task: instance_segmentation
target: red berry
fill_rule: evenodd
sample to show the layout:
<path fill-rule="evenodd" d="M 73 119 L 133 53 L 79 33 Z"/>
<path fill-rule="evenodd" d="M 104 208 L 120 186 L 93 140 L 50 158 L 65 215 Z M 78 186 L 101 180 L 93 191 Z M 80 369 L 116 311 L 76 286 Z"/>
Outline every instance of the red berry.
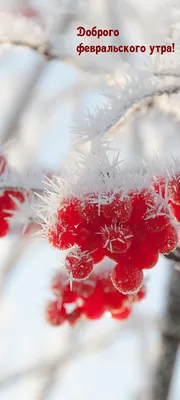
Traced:
<path fill-rule="evenodd" d="M 67 279 L 64 274 L 60 273 L 59 273 L 55 275 L 52 280 L 51 287 L 53 294 L 59 298 L 62 297 L 64 290 L 65 284 L 67 280 Z"/>
<path fill-rule="evenodd" d="M 144 240 L 144 241 L 137 244 L 136 242 L 131 244 L 133 245 L 130 248 L 126 253 L 120 254 L 114 254 L 110 257 L 116 262 L 125 266 L 127 265 L 138 269 L 148 269 L 152 268 L 157 264 L 158 260 L 158 253 L 157 249 L 153 243 L 151 243 L 151 239 L 149 237 L 148 240 Z"/>
<path fill-rule="evenodd" d="M 128 227 L 126 226 L 121 225 L 117 225 L 113 224 L 115 225 L 105 226 L 102 230 L 102 235 L 103 247 L 112 253 L 122 253 L 126 252 L 129 247 L 130 247 L 132 239 L 132 233 Z"/>
<path fill-rule="evenodd" d="M 105 256 L 105 250 L 101 247 L 100 247 L 95 250 L 91 252 L 91 256 L 93 259 L 94 264 L 100 263 L 103 260 Z"/>
<path fill-rule="evenodd" d="M 1 215 L 0 217 L 0 237 L 3 237 L 7 235 L 9 231 L 9 225 L 7 221 L 8 220 L 5 220 Z"/>
<path fill-rule="evenodd" d="M 78 299 L 78 295 L 74 289 L 74 283 L 71 291 L 70 285 L 66 285 L 66 287 L 64 289 L 62 302 L 64 303 L 62 304 L 69 304 L 73 303 Z"/>
<path fill-rule="evenodd" d="M 101 211 L 99 207 L 98 206 L 98 194 L 96 193 L 90 193 L 86 195 L 84 200 L 79 203 L 79 212 L 82 217 L 86 223 L 92 223 L 92 221 L 96 220 L 101 215 Z"/>
<path fill-rule="evenodd" d="M 176 204 L 180 205 L 180 174 L 178 173 L 169 181 L 168 188 L 168 192 L 169 196 L 173 203 L 178 203 Z"/>
<path fill-rule="evenodd" d="M 93 295 L 92 295 L 87 299 L 86 300 L 84 304 L 84 315 L 89 319 L 95 320 L 101 318 L 101 317 L 104 313 L 105 310 L 103 298 L 103 290 L 101 285 L 99 284 L 101 283 L 97 283 L 97 285 L 94 291 Z"/>
<path fill-rule="evenodd" d="M 25 201 L 25 197 L 23 193 L 19 191 L 15 190 L 5 190 L 4 192 L 4 196 L 10 198 L 9 195 L 11 195 L 11 196 L 16 198 L 19 202 L 23 203 Z M 13 200 L 11 200 L 12 204 L 13 205 L 11 206 L 16 208 L 17 207 Z"/>
<path fill-rule="evenodd" d="M 52 286 L 51 284 L 52 291 L 57 298 L 57 299 L 62 301 L 63 305 L 65 303 L 73 303 L 77 300 L 78 296 L 74 289 L 74 284 L 72 291 L 69 284 L 67 281 L 67 275 L 66 277 L 64 273 L 59 273 L 53 278 L 52 282 Z"/>
<path fill-rule="evenodd" d="M 126 308 L 120 312 L 118 313 L 111 313 L 112 318 L 118 320 L 124 320 L 128 318 L 130 316 L 132 309 L 131 307 L 128 307 Z"/>
<path fill-rule="evenodd" d="M 105 292 L 104 294 L 104 298 L 105 306 L 106 310 L 114 312 L 116 310 L 121 310 L 123 306 L 123 303 L 127 300 L 127 296 L 126 296 L 115 289 L 113 292 L 113 290 L 110 292 Z"/>
<path fill-rule="evenodd" d="M 151 235 L 151 239 L 150 239 L 153 245 L 157 247 L 155 248 L 160 252 L 158 253 L 166 254 L 171 252 L 177 247 L 178 243 L 178 234 L 176 229 L 173 225 L 169 224 L 162 232 L 157 232 Z"/>
<path fill-rule="evenodd" d="M 120 221 L 118 222 L 123 223 L 129 220 L 132 211 L 132 207 L 131 200 L 129 197 L 123 198 L 122 194 L 117 193 L 113 195 L 113 193 L 109 193 L 107 197 L 107 204 L 103 204 L 101 208 L 103 213 L 105 217 L 115 222 Z"/>
<path fill-rule="evenodd" d="M 52 246 L 62 250 L 66 250 L 73 246 L 75 244 L 76 238 L 75 232 L 73 229 L 66 227 L 68 226 L 64 224 L 64 220 L 62 223 L 56 223 L 55 227 L 48 230 L 48 240 L 49 242 Z"/>
<path fill-rule="evenodd" d="M 83 309 L 82 307 L 78 307 L 76 308 L 69 314 L 67 314 L 67 321 L 68 321 L 70 326 L 74 326 L 78 320 L 79 320 L 83 313 Z"/>
<path fill-rule="evenodd" d="M 143 274 L 142 270 L 132 267 L 128 265 L 123 265 L 117 264 L 113 269 L 111 275 L 111 279 L 113 284 L 116 289 L 122 293 L 127 294 L 131 294 L 135 293 L 139 290 L 143 283 Z"/>
<path fill-rule="evenodd" d="M 93 278 L 91 274 L 91 278 L 85 279 L 87 280 L 79 281 L 74 281 L 73 284 L 73 289 L 79 298 L 84 299 L 85 299 L 92 295 L 94 292 L 96 284 L 94 277 Z"/>
<path fill-rule="evenodd" d="M 92 224 L 96 230 L 102 225 L 106 223 L 106 219 L 103 214 L 102 211 L 101 199 L 102 195 L 98 193 L 90 193 L 85 196 L 85 197 L 83 201 L 79 202 L 79 212 L 84 221 L 91 226 Z"/>
<path fill-rule="evenodd" d="M 159 211 L 152 213 L 154 212 L 149 212 L 145 217 L 145 229 L 149 232 L 155 232 L 162 231 L 170 222 L 170 214 L 168 209 L 164 207 L 162 207 Z"/>
<path fill-rule="evenodd" d="M 9 210 L 13 211 L 17 209 L 17 206 L 15 202 L 10 196 L 14 197 L 15 198 L 21 203 L 22 203 L 25 201 L 25 197 L 24 196 L 21 192 L 13 190 L 5 190 L 3 196 L 0 197 L 0 202 L 1 214 L 5 217 L 12 217 L 12 214 L 7 212 Z"/>
<path fill-rule="evenodd" d="M 146 289 L 144 285 L 140 288 L 139 292 L 135 295 L 135 297 L 134 301 L 137 301 L 138 302 L 144 299 L 146 295 Z"/>
<path fill-rule="evenodd" d="M 102 247 L 102 240 L 101 235 L 97 232 L 96 231 L 96 227 L 90 226 L 90 225 L 83 222 L 77 226 L 76 233 L 76 243 L 81 249 L 85 251 L 86 250 L 92 251 L 92 252 L 100 247 Z"/>
<path fill-rule="evenodd" d="M 155 198 L 153 192 L 148 190 L 149 189 L 143 189 L 140 191 L 132 192 L 129 194 L 132 202 L 132 213 L 129 222 L 130 228 L 132 229 L 137 226 L 139 228 L 140 226 L 144 226 L 144 217 L 147 212 L 148 212 L 149 208 L 155 204 Z"/>
<path fill-rule="evenodd" d="M 45 315 L 47 322 L 51 324 L 51 325 L 58 326 L 62 324 L 65 321 L 66 317 L 66 312 L 65 308 L 61 305 L 59 301 L 52 301 L 51 303 L 50 301 L 46 308 Z"/>
<path fill-rule="evenodd" d="M 178 222 L 180 222 L 180 205 L 173 203 L 171 203 L 170 208 L 172 213 Z"/>
<path fill-rule="evenodd" d="M 75 249 L 72 249 L 66 257 L 65 263 L 65 267 L 68 273 L 70 273 L 73 279 L 85 279 L 89 276 L 93 269 L 93 260 L 90 253 L 88 252 L 81 252 L 79 248 Z"/>
<path fill-rule="evenodd" d="M 71 197 L 62 201 L 60 205 L 60 209 L 57 212 L 57 218 L 61 223 L 63 220 L 63 224 L 68 226 L 69 227 L 73 227 L 81 223 L 82 221 L 82 219 L 79 213 L 78 208 L 79 204 L 79 200 L 76 198 Z"/>

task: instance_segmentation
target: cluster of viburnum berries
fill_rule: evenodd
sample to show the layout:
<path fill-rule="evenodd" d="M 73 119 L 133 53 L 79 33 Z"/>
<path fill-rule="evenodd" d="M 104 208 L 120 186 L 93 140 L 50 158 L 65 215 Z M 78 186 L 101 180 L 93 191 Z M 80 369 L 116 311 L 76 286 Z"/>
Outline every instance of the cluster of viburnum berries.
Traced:
<path fill-rule="evenodd" d="M 178 238 L 177 227 L 171 213 L 177 205 L 176 184 L 178 185 L 179 181 L 169 181 L 169 189 L 171 196 L 170 205 L 164 200 L 162 195 L 158 193 L 156 184 L 150 188 L 144 188 L 126 193 L 89 193 L 81 200 L 72 196 L 61 201 L 57 214 L 57 219 L 55 225 L 48 232 L 48 240 L 54 246 L 62 250 L 67 250 L 65 262 L 65 269 L 69 274 L 70 280 L 80 280 L 88 278 L 99 262 L 106 256 L 115 262 L 111 272 L 111 279 L 113 284 L 116 289 L 124 294 L 130 294 L 135 293 L 139 290 L 143 283 L 143 270 L 152 268 L 157 264 L 159 254 L 169 253 L 175 249 L 178 244 Z M 172 204 L 172 200 L 176 200 L 176 204 Z"/>
<path fill-rule="evenodd" d="M 151 180 L 151 185 L 145 185 L 139 189 L 129 189 L 126 193 L 120 189 L 115 191 L 111 190 L 106 192 L 95 191 L 86 193 L 80 198 L 74 195 L 61 199 L 57 208 L 55 221 L 47 232 L 48 240 L 54 247 L 65 251 L 65 271 L 69 277 L 62 291 L 62 282 L 57 280 L 53 287 L 55 294 L 59 293 L 59 286 L 61 286 L 60 293 L 61 302 L 57 294 L 57 300 L 48 305 L 46 312 L 48 321 L 53 324 L 60 324 L 66 320 L 73 324 L 82 314 L 90 318 L 99 318 L 108 310 L 113 318 L 122 319 L 127 317 L 131 310 L 134 299 L 142 298 L 144 279 L 143 270 L 150 269 L 156 265 L 160 254 L 170 253 L 177 247 L 179 239 L 178 234 L 178 221 L 180 221 L 180 174 L 176 174 L 169 180 L 157 177 Z M 101 274 L 97 275 L 97 269 L 96 265 L 102 261 L 106 257 L 114 262 L 105 280 Z M 72 313 L 67 313 L 64 304 L 75 303 Z M 116 303 L 117 307 L 110 306 L 111 301 Z M 89 280 L 93 281 L 93 286 L 89 285 Z M 128 308 L 123 306 L 123 304 L 129 304 Z"/>
<path fill-rule="evenodd" d="M 89 309 L 91 303 L 94 308 L 92 314 L 96 317 L 108 310 L 113 317 L 115 308 L 109 306 L 104 295 L 108 284 L 111 300 L 119 302 L 117 308 L 116 318 L 122 319 L 121 310 L 127 316 L 128 312 L 121 302 L 125 297 L 128 304 L 133 303 L 139 292 L 141 298 L 144 279 L 143 270 L 150 269 L 156 265 L 160 254 L 171 253 L 177 246 L 179 241 L 178 232 L 180 217 L 180 173 L 174 173 L 165 178 L 153 177 L 147 184 L 145 179 L 141 185 L 125 185 L 114 177 L 116 173 L 111 174 L 103 172 L 97 173 L 98 177 L 93 175 L 96 168 L 91 173 L 86 171 L 87 181 L 79 180 L 72 189 L 64 191 L 69 195 L 60 195 L 56 189 L 52 196 L 48 190 L 49 199 L 45 198 L 45 202 L 50 205 L 49 217 L 43 220 L 43 226 L 46 219 L 46 234 L 49 242 L 55 247 L 65 252 L 65 260 L 64 265 L 67 276 L 66 283 L 61 290 L 62 305 L 57 295 L 57 300 L 48 306 L 48 320 L 52 321 L 55 310 L 59 316 L 65 304 L 74 303 L 73 317 L 65 310 L 64 318 L 70 320 L 78 319 L 77 315 L 85 315 L 90 318 Z M 18 208 L 18 204 L 25 202 L 25 195 L 19 189 L 3 189 L 0 195 L 0 237 L 5 236 L 9 230 L 9 219 Z M 112 267 L 109 272 L 105 280 L 102 274 L 98 275 L 96 264 L 100 263 L 106 256 L 111 261 Z M 90 180 L 90 184 L 97 177 L 96 190 L 85 184 Z M 92 283 L 87 290 L 89 279 L 93 282 L 93 293 L 89 294 Z M 5 163 L 1 162 L 0 176 L 4 173 Z M 102 299 L 98 310 L 98 298 Z M 85 290 L 86 296 L 79 294 Z"/>
<path fill-rule="evenodd" d="M 135 295 L 124 295 L 115 289 L 112 283 L 108 272 L 102 272 L 102 271 L 97 274 L 92 273 L 91 277 L 83 281 L 75 281 L 71 290 L 67 280 L 67 276 L 62 273 L 57 274 L 52 281 L 52 291 L 55 296 L 55 300 L 49 302 L 46 308 L 46 319 L 51 325 L 58 326 L 62 324 L 66 321 L 72 326 L 83 316 L 90 320 L 96 320 L 101 318 L 107 311 L 113 319 L 120 320 L 125 320 L 131 313 L 133 304 L 143 299 L 145 295 L 145 289 L 144 285 Z"/>

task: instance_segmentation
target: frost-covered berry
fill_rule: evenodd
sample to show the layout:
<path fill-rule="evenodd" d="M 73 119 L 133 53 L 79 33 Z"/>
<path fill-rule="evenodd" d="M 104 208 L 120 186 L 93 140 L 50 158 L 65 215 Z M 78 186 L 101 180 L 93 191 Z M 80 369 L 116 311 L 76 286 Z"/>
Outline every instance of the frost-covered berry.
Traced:
<path fill-rule="evenodd" d="M 180 205 L 180 174 L 178 173 L 169 181 L 168 188 L 168 194 L 173 203 L 176 203 Z"/>
<path fill-rule="evenodd" d="M 139 290 L 143 283 L 143 274 L 142 270 L 133 267 L 128 265 L 123 265 L 117 264 L 112 270 L 111 275 L 111 279 L 114 286 L 117 290 L 124 294 L 131 294 L 135 293 Z"/>
<path fill-rule="evenodd" d="M 156 232 L 161 231 L 166 228 L 165 227 L 169 225 L 171 221 L 171 217 L 168 208 L 164 207 L 160 208 L 162 209 L 155 211 L 153 214 L 153 210 L 146 214 L 145 218 L 145 229 L 149 232 Z"/>
<path fill-rule="evenodd" d="M 80 248 L 76 248 L 71 250 L 70 251 L 66 257 L 65 262 L 65 267 L 67 271 L 71 276 L 74 279 L 86 279 L 91 273 L 93 269 L 93 260 L 90 253 L 88 251 L 86 252 L 81 252 Z"/>
<path fill-rule="evenodd" d="M 118 225 L 114 224 L 112 225 L 106 226 L 102 228 L 101 233 L 103 243 L 103 247 L 107 250 L 112 253 L 121 253 L 126 252 L 129 247 L 130 247 L 133 235 L 132 234 L 131 230 L 127 226 L 123 225 Z"/>
<path fill-rule="evenodd" d="M 155 199 L 154 194 L 151 190 L 145 189 L 140 190 L 142 191 L 130 192 L 129 195 L 130 196 L 132 203 L 132 213 L 130 218 L 129 223 L 130 228 L 142 226 L 144 225 L 144 217 L 147 213 L 150 207 L 151 207 L 156 204 L 155 203 Z"/>
<path fill-rule="evenodd" d="M 125 253 L 121 254 L 112 254 L 111 259 L 124 266 L 129 266 L 136 269 L 148 269 L 152 268 L 157 264 L 158 260 L 158 251 L 151 241 L 150 237 L 149 239 L 143 241 L 139 243 L 135 242 L 136 243 L 132 243 L 131 247 Z"/>
<path fill-rule="evenodd" d="M 103 204 L 102 207 L 102 211 L 105 217 L 112 221 L 116 222 L 118 221 L 121 223 L 127 222 L 129 219 L 131 215 L 132 209 L 131 199 L 129 197 L 123 198 L 123 196 L 122 195 L 118 193 L 114 194 L 114 196 L 111 192 L 109 195 L 109 202 L 107 199 L 107 204 Z"/>
<path fill-rule="evenodd" d="M 75 244 L 76 238 L 75 234 L 75 230 L 68 228 L 68 226 L 64 224 L 64 221 L 61 222 L 63 223 L 56 223 L 54 227 L 49 229 L 48 232 L 48 240 L 51 245 L 61 250 L 66 250 L 73 246 Z"/>
<path fill-rule="evenodd" d="M 57 219 L 65 225 L 69 226 L 67 227 L 72 227 L 77 225 L 81 223 L 82 221 L 82 219 L 79 213 L 78 208 L 79 204 L 79 200 L 78 199 L 74 197 L 69 197 L 71 198 L 64 199 L 60 204 L 59 208 L 57 212 Z"/>
<path fill-rule="evenodd" d="M 80 203 L 79 201 L 79 208 L 78 206 L 79 213 L 85 222 L 90 224 L 98 221 L 102 214 L 101 211 L 101 203 L 99 199 L 99 194 L 97 193 L 88 193 L 84 198 Z"/>
<path fill-rule="evenodd" d="M 173 225 L 169 224 L 162 232 L 157 232 L 152 235 L 150 241 L 151 239 L 152 244 L 156 247 L 159 252 L 159 253 L 166 254 L 171 252 L 177 247 L 178 243 L 178 234 L 176 229 Z"/>
<path fill-rule="evenodd" d="M 57 326 L 63 324 L 66 319 L 66 311 L 59 301 L 55 300 L 48 303 L 48 304 L 45 311 L 45 317 L 47 322 L 52 325 Z"/>

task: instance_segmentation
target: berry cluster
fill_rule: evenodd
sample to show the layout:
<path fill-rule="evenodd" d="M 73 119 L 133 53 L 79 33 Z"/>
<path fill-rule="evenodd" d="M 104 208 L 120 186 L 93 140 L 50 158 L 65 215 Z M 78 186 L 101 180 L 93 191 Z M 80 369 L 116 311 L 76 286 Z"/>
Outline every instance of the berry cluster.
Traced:
<path fill-rule="evenodd" d="M 21 203 L 25 202 L 25 198 L 24 196 L 20 191 L 16 190 L 4 190 L 2 194 L 0 196 L 0 237 L 2 237 L 6 236 L 9 231 L 9 224 L 7 219 L 11 218 L 13 214 L 11 212 L 16 210 L 17 208 L 16 200 Z"/>
<path fill-rule="evenodd" d="M 62 200 L 57 211 L 55 224 L 48 231 L 48 240 L 55 247 L 62 250 L 68 250 L 65 262 L 65 267 L 71 279 L 87 279 L 93 270 L 94 265 L 102 261 L 105 256 L 108 257 L 116 263 L 111 272 L 111 279 L 115 288 L 122 293 L 127 294 L 137 293 L 140 288 L 143 284 L 143 269 L 149 269 L 155 266 L 158 260 L 159 254 L 168 253 L 175 249 L 178 243 L 178 234 L 166 199 L 152 187 L 130 190 L 125 193 L 118 192 L 114 193 L 111 191 L 105 193 L 95 192 L 85 194 L 82 200 L 72 196 Z"/>
<path fill-rule="evenodd" d="M 45 315 L 46 315 L 46 319 L 51 325 L 58 326 L 62 324 L 66 321 L 72 326 L 82 317 L 85 317 L 90 320 L 95 320 L 100 319 L 107 311 L 113 319 L 120 320 L 126 320 L 131 313 L 133 304 L 142 300 L 145 296 L 145 287 L 143 286 L 136 295 L 124 295 L 116 290 L 112 284 L 108 273 L 93 274 L 85 281 L 74 281 L 72 291 L 67 281 L 67 277 L 61 273 L 54 278 L 52 284 L 52 289 L 55 299 L 47 304 Z"/>

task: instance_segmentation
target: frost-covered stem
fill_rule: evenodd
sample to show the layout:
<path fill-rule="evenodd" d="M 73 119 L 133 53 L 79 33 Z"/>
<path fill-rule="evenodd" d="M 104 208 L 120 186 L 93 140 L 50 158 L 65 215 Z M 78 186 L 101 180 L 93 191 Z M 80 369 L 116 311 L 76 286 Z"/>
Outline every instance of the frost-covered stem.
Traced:
<path fill-rule="evenodd" d="M 164 327 L 162 335 L 162 342 L 161 355 L 155 377 L 155 383 L 153 388 L 152 397 L 153 400 L 167 400 L 170 392 L 171 383 L 173 375 L 177 353 L 180 340 L 180 273 L 175 267 L 172 270 L 169 288 L 168 301 L 166 314 L 164 323 Z"/>

